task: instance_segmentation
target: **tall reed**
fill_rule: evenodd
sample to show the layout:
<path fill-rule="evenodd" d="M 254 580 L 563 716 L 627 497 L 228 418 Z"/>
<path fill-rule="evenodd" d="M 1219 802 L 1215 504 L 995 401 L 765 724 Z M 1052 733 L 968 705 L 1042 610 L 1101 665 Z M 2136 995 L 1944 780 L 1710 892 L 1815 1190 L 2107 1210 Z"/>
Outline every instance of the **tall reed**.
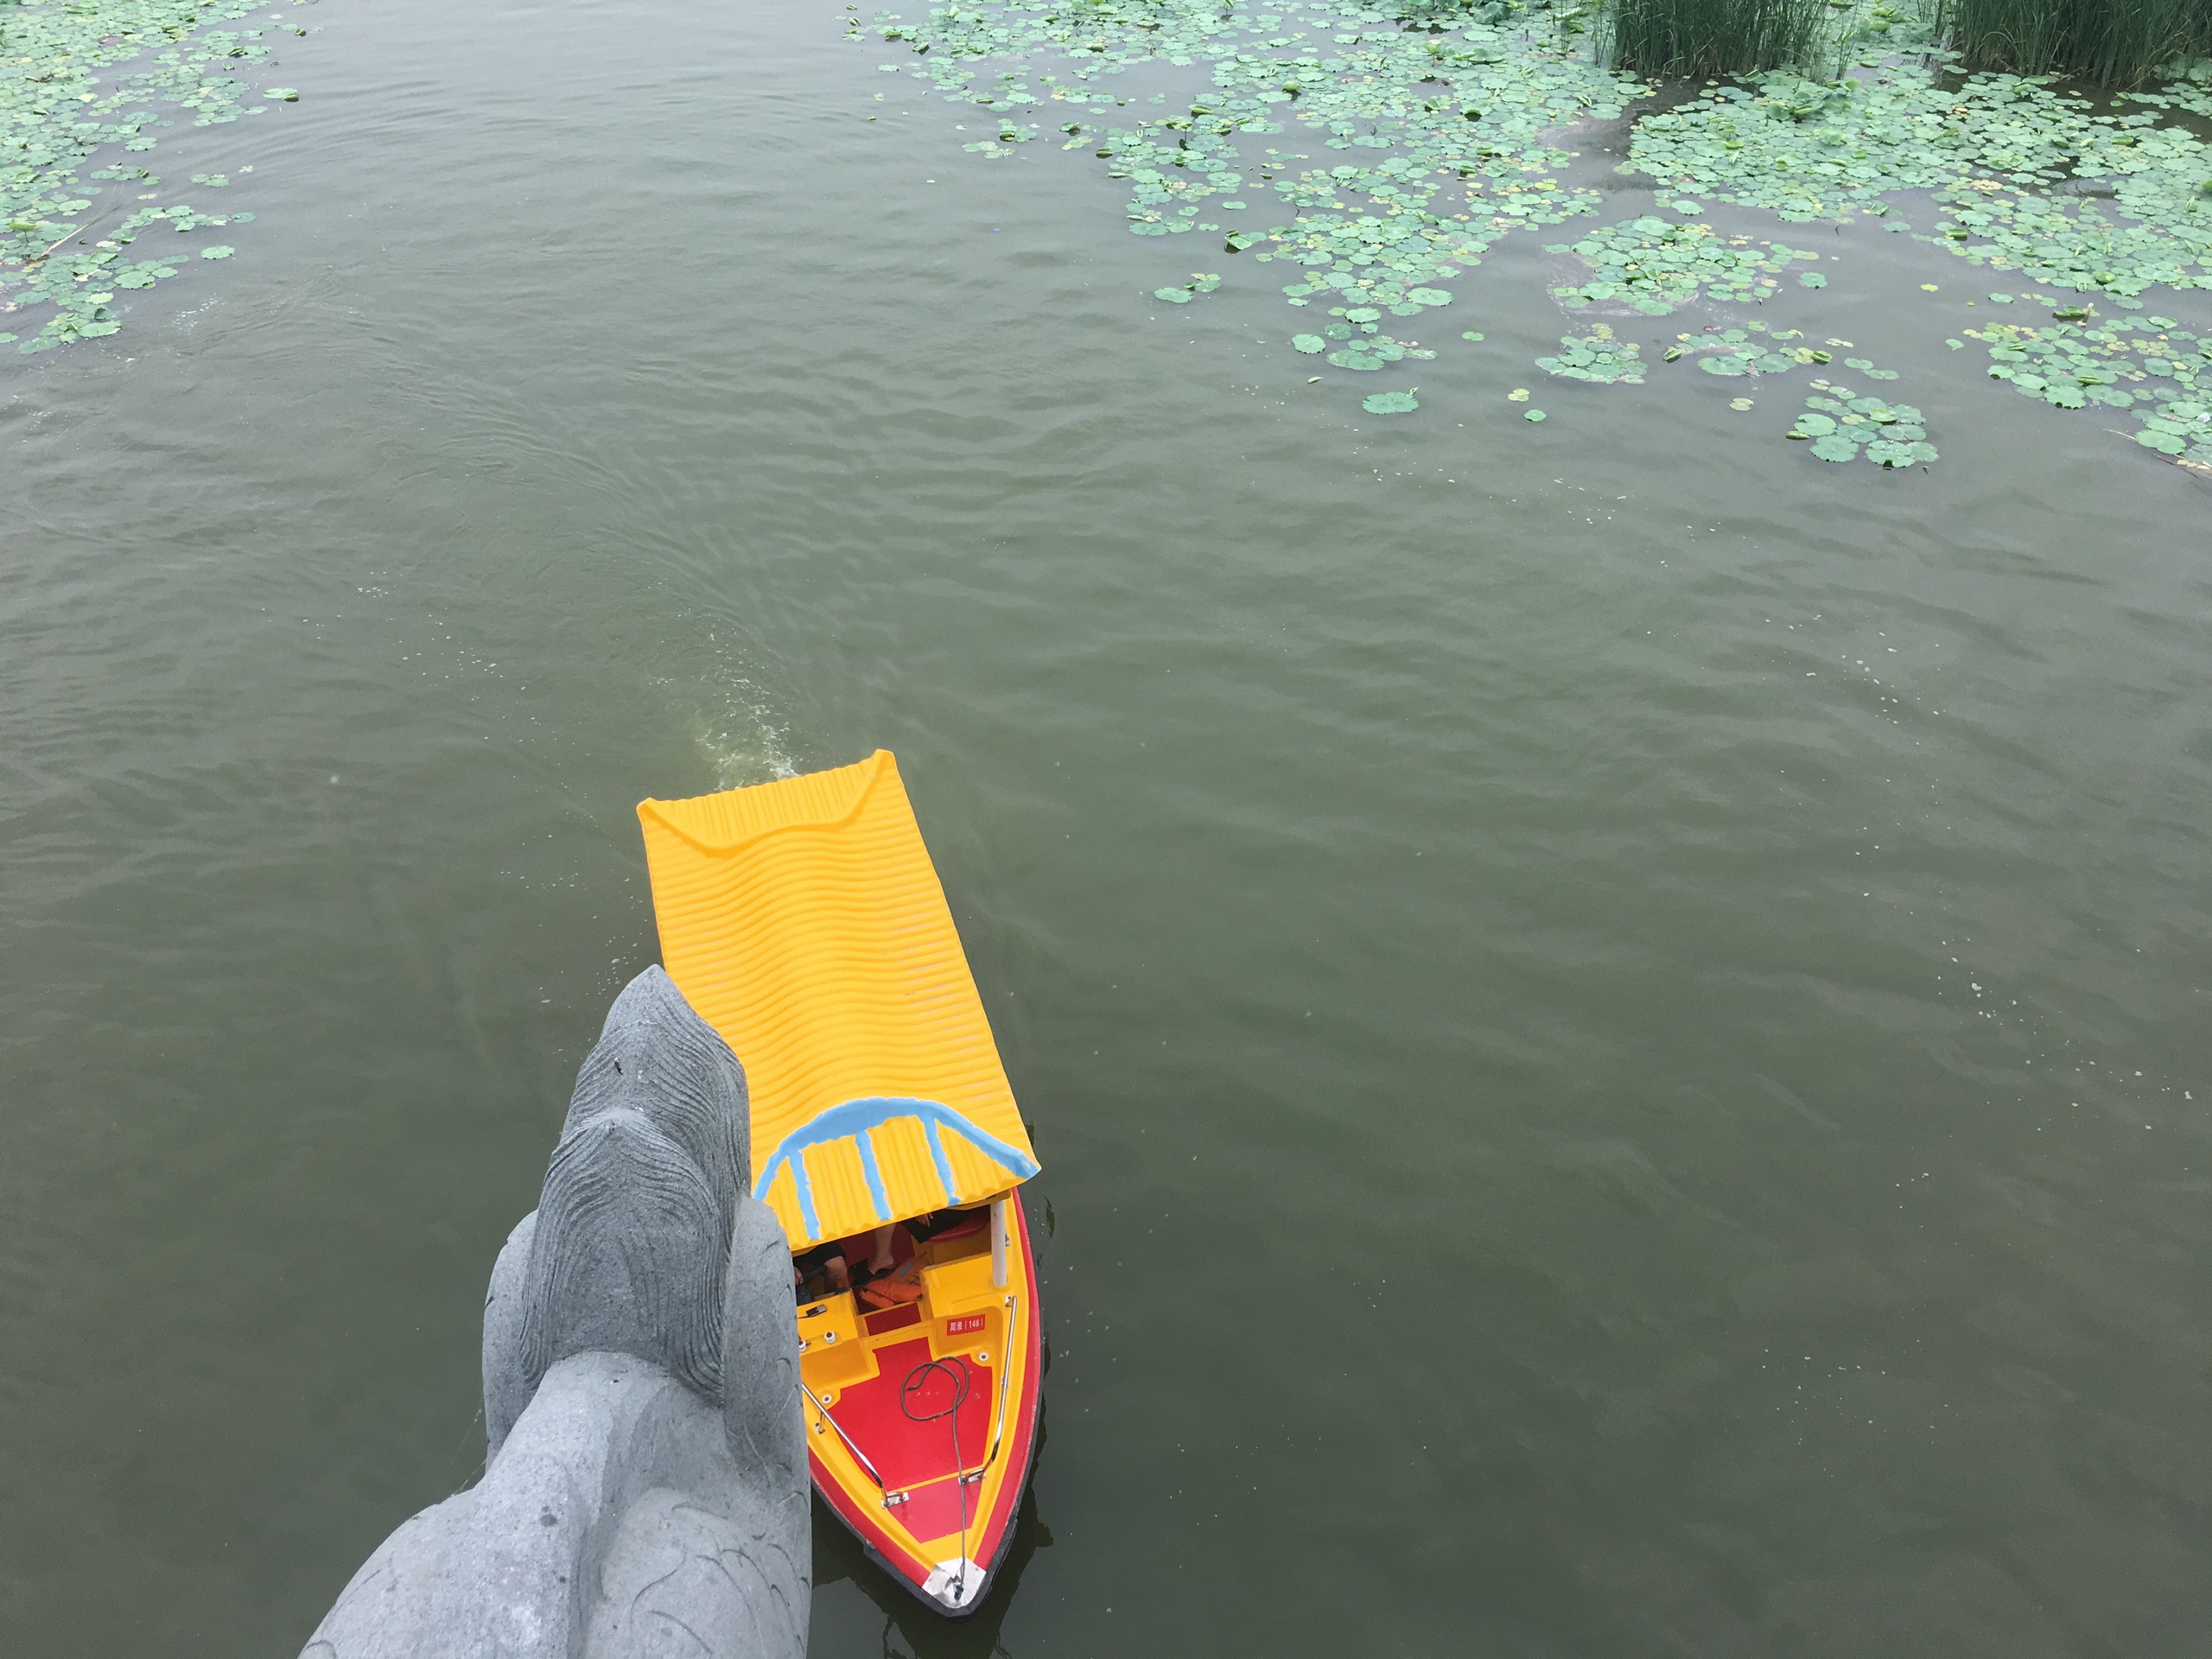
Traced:
<path fill-rule="evenodd" d="M 2029 73 L 2058 73 L 2117 87 L 2137 86 L 2173 60 L 2212 52 L 2212 0 L 1942 0 L 1939 25 L 1967 69 Z"/>
<path fill-rule="evenodd" d="M 1605 61 L 1651 77 L 1694 77 L 1789 67 L 1818 72 L 1830 54 L 1830 10 L 1825 0 L 1609 0 L 1599 19 L 1598 49 Z"/>

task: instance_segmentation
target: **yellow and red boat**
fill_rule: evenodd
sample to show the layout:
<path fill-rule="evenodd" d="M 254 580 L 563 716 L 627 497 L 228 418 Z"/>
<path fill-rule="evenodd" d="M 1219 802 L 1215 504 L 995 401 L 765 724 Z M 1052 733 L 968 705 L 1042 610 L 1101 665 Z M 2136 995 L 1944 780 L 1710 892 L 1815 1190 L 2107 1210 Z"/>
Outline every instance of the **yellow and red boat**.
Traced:
<path fill-rule="evenodd" d="M 941 887 L 891 753 L 882 750 L 857 765 L 690 799 L 639 805 L 665 969 L 692 1005 L 732 1046 L 748 1078 L 754 1192 L 778 1214 L 794 1253 L 804 1410 L 816 1491 L 877 1560 L 940 1614 L 973 1613 L 1006 1556 L 1036 1449 L 1042 1377 L 1037 1276 L 1018 1187 L 1039 1169 Z"/>

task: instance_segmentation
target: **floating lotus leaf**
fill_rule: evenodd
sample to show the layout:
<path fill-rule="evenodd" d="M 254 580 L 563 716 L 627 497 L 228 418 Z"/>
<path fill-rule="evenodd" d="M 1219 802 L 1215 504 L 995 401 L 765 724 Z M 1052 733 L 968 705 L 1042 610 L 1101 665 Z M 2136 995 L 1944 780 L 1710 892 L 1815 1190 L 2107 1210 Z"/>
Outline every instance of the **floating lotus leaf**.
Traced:
<path fill-rule="evenodd" d="M 1307 334 L 1303 334 L 1293 336 L 1292 342 L 1294 349 L 1302 353 L 1310 355 L 1322 353 L 1326 348 L 1326 342 L 1321 336 Z"/>
<path fill-rule="evenodd" d="M 1416 398 L 1409 393 L 1392 391 L 1370 395 L 1363 399 L 1362 408 L 1368 412 L 1378 414 L 1411 412 L 1420 408 Z"/>
<path fill-rule="evenodd" d="M 1530 409 L 1524 413 L 1523 418 L 1529 422 L 1540 423 L 1547 418 L 1545 411 L 1536 409 Z"/>

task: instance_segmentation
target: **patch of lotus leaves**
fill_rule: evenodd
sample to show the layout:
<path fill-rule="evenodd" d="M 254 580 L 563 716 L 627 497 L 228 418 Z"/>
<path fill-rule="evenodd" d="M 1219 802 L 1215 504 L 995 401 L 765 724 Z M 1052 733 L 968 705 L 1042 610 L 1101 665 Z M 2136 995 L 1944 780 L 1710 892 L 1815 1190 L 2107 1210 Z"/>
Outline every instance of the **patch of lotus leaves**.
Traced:
<path fill-rule="evenodd" d="M 1140 236 L 1221 233 L 1224 251 L 1297 267 L 1283 294 L 1293 307 L 1323 304 L 1338 321 L 1293 338 L 1295 349 L 1356 370 L 1393 361 L 1376 321 L 1434 307 L 1501 237 L 1596 215 L 1603 197 L 1566 179 L 1558 136 L 1580 120 L 1616 118 L 1649 87 L 1599 67 L 1568 29 L 1510 0 L 1402 0 L 1394 13 L 1363 5 L 1315 16 L 1216 0 L 961 0 L 915 23 L 881 13 L 876 32 L 914 52 L 900 72 L 999 121 L 994 156 L 1052 130 L 1128 183 L 1128 226 Z M 1885 220 L 1897 192 L 1931 191 L 1947 216 L 1923 241 L 2026 283 L 2138 308 L 2152 287 L 2212 287 L 2212 147 L 2179 119 L 2212 117 L 2212 87 L 2189 80 L 2124 97 L 2103 111 L 2052 83 L 2010 75 L 1952 75 L 1937 53 L 1909 61 L 1886 55 L 1916 28 L 1878 4 L 1848 20 L 1845 32 L 1878 49 L 1864 75 L 1828 83 L 1788 72 L 1747 75 L 1637 120 L 1623 169 L 1655 178 L 1676 213 L 1698 216 L 1713 200 L 1770 211 L 1787 222 Z M 1587 278 L 1558 290 L 1569 308 L 1609 304 L 1657 315 L 1695 300 L 1744 304 L 1824 287 L 1814 252 L 1647 214 L 1553 245 L 1588 266 Z M 2142 380 L 2013 382 L 2060 406 L 2108 403 L 2096 387 L 2128 391 L 2146 444 L 2197 454 L 2188 380 L 2150 365 L 2189 356 L 2146 346 L 2130 359 Z M 1771 373 L 1826 359 L 1771 337 L 1669 348 L 1724 378 Z M 1154 63 L 1199 71 L 1209 84 L 1196 96 L 1140 114 L 1110 88 L 1115 77 Z M 1859 423 L 1808 439 L 1896 466 L 1892 438 L 1855 437 Z M 1587 372 L 1572 341 L 1558 363 Z"/>
<path fill-rule="evenodd" d="M 1820 255 L 1742 236 L 1726 237 L 1705 223 L 1677 223 L 1649 215 L 1596 229 L 1574 244 L 1548 245 L 1547 252 L 1576 255 L 1592 273 L 1589 281 L 1554 288 L 1552 293 L 1571 309 L 1611 301 L 1650 315 L 1663 315 L 1699 296 L 1738 302 L 1760 302 L 1778 290 L 1780 276 L 1796 260 L 1816 261 Z"/>
<path fill-rule="evenodd" d="M 880 18 L 881 37 L 910 43 L 917 56 L 905 69 L 950 98 L 999 113 L 1007 130 L 1040 131 L 1048 109 L 1069 147 L 1087 146 L 1131 188 L 1126 222 L 1140 236 L 1171 236 L 1208 228 L 1203 213 L 1255 214 L 1224 228 L 1225 251 L 1298 264 L 1306 274 L 1285 290 L 1295 304 L 1321 294 L 1358 308 L 1405 317 L 1452 301 L 1446 286 L 1503 234 L 1594 212 L 1598 193 L 1563 184 L 1556 172 L 1570 157 L 1545 136 L 1580 118 L 1615 118 L 1642 87 L 1589 61 L 1575 44 L 1527 29 L 1513 6 L 1453 18 L 1464 26 L 1447 36 L 1401 28 L 1385 14 L 1359 10 L 1351 29 L 1234 3 L 1225 9 L 1190 0 L 1106 0 L 1076 10 L 1027 0 L 974 0 L 935 10 L 925 23 Z M 1139 64 L 1209 66 L 1213 89 L 1152 119 L 1128 118 L 1103 83 Z M 1321 166 L 1273 146 L 1247 144 L 1300 128 L 1303 142 L 1335 153 Z"/>
<path fill-rule="evenodd" d="M 52 308 L 41 327 L 17 348 L 27 353 L 115 333 L 121 325 L 107 304 L 118 289 L 142 289 L 178 274 L 177 257 L 131 261 L 122 251 L 157 224 L 176 232 L 251 221 L 251 213 L 200 213 L 189 207 L 137 207 L 159 181 L 129 158 L 153 149 L 162 107 L 189 109 L 195 127 L 225 124 L 260 111 L 245 105 L 249 85 L 228 71 L 270 60 L 265 38 L 286 31 L 264 22 L 238 31 L 219 27 L 257 10 L 251 0 L 74 0 L 72 4 L 10 5 L 0 30 L 0 313 Z M 97 151 L 118 145 L 124 158 L 87 171 Z M 224 175 L 200 175 L 194 183 L 222 188 Z M 120 76 L 102 73 L 136 60 L 136 67 Z M 205 249 L 203 257 L 221 259 L 231 249 Z M 268 95 L 296 98 L 288 88 Z"/>
<path fill-rule="evenodd" d="M 2082 317 L 2037 326 L 2000 324 L 1965 333 L 1986 343 L 1992 363 L 1988 373 L 2023 395 L 2062 409 L 2098 408 L 2126 411 L 2138 427 L 2135 442 L 2170 457 L 2212 465 L 2212 335 L 2198 336 L 2164 316 L 2103 320 Z"/>
<path fill-rule="evenodd" d="M 1832 360 L 1831 352 L 1806 344 L 1801 330 L 1776 330 L 1764 321 L 1754 320 L 1739 327 L 1710 327 L 1700 334 L 1681 334 L 1662 353 L 1663 361 L 1671 363 L 1690 355 L 1701 371 L 1725 378 L 1788 373 L 1799 367 L 1825 365 Z M 1872 370 L 1877 378 L 1896 378 L 1895 372 Z"/>
<path fill-rule="evenodd" d="M 1862 458 L 1888 469 L 1929 464 L 1940 458 L 1929 439 L 1922 411 L 1909 404 L 1891 404 L 1878 397 L 1853 395 L 1849 388 L 1819 381 L 1788 436 L 1809 442 L 1812 453 L 1821 461 L 1839 464 Z"/>
<path fill-rule="evenodd" d="M 1904 188 L 1948 190 L 1971 179 L 2032 190 L 2072 175 L 2103 177 L 2107 168 L 2139 173 L 2146 161 L 2202 151 L 2202 145 L 2177 127 L 2164 128 L 2145 152 L 2144 138 L 2158 118 L 2145 111 L 2099 116 L 2087 101 L 2039 80 L 2002 74 L 1973 75 L 1947 86 L 1935 67 L 1910 62 L 1885 64 L 1876 74 L 1835 83 L 1812 83 L 1789 71 L 1742 77 L 1740 85 L 1705 88 L 1700 98 L 1639 122 L 1632 137 L 1630 166 L 1675 184 L 1700 182 L 1701 194 L 1809 221 L 1857 211 L 1885 212 L 1885 196 Z M 2138 97 L 2134 103 L 2156 105 L 2187 102 L 2183 98 Z"/>
<path fill-rule="evenodd" d="M 2152 287 L 2212 288 L 2212 234 L 2203 184 L 2212 175 L 2212 143 L 2175 118 L 2212 116 L 2212 94 L 2201 79 L 2183 79 L 2156 92 L 2121 95 L 2108 111 L 2048 80 L 1986 73 L 1947 85 L 1934 67 L 1889 63 L 1876 75 L 1828 86 L 1815 103 L 1802 94 L 1809 85 L 1789 74 L 1748 77 L 1745 86 L 1710 90 L 1689 105 L 1637 124 L 1630 164 L 1676 183 L 1709 181 L 1708 194 L 1801 219 L 1888 213 L 1884 196 L 1901 189 L 1930 189 L 1948 214 L 1923 240 L 1983 265 L 2068 292 L 2112 295 L 2122 308 Z"/>
<path fill-rule="evenodd" d="M 1403 345 L 1384 335 L 1358 340 L 1339 349 L 1328 352 L 1324 360 L 1335 366 L 1355 371 L 1376 371 L 1402 359 L 1407 354 Z"/>
<path fill-rule="evenodd" d="M 1221 285 L 1221 276 L 1211 273 L 1196 273 L 1191 282 L 1179 288 L 1162 287 L 1154 290 L 1154 297 L 1168 302 L 1179 304 L 1187 303 L 1194 296 L 1211 292 Z"/>
<path fill-rule="evenodd" d="M 1585 334 L 1561 336 L 1560 353 L 1535 359 L 1536 365 L 1554 376 L 1596 384 L 1643 384 L 1639 344 L 1618 340 L 1610 327 L 1599 323 Z"/>

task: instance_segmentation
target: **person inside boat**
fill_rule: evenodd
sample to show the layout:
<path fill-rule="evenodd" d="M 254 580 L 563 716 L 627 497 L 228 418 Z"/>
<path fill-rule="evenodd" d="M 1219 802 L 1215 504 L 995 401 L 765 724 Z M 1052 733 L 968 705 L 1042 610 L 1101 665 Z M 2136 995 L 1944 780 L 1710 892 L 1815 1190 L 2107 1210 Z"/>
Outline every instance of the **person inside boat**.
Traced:
<path fill-rule="evenodd" d="M 989 1211 L 985 1207 L 975 1209 L 946 1208 L 908 1219 L 904 1224 L 917 1244 L 930 1243 L 934 1240 L 962 1236 L 980 1230 L 988 1221 Z"/>
<path fill-rule="evenodd" d="M 793 1278 L 796 1298 L 802 1302 L 816 1297 L 851 1290 L 850 1271 L 841 1242 L 829 1242 L 798 1255 L 793 1258 Z"/>
<path fill-rule="evenodd" d="M 855 1283 L 851 1262 L 859 1258 L 863 1242 L 869 1247 L 861 1281 L 890 1274 L 896 1267 L 893 1245 L 895 1224 L 887 1224 L 874 1230 L 873 1235 L 826 1242 L 794 1257 L 794 1286 L 799 1300 L 807 1300 L 809 1284 L 818 1283 L 822 1287 L 812 1294 L 827 1294 L 851 1290 Z"/>

